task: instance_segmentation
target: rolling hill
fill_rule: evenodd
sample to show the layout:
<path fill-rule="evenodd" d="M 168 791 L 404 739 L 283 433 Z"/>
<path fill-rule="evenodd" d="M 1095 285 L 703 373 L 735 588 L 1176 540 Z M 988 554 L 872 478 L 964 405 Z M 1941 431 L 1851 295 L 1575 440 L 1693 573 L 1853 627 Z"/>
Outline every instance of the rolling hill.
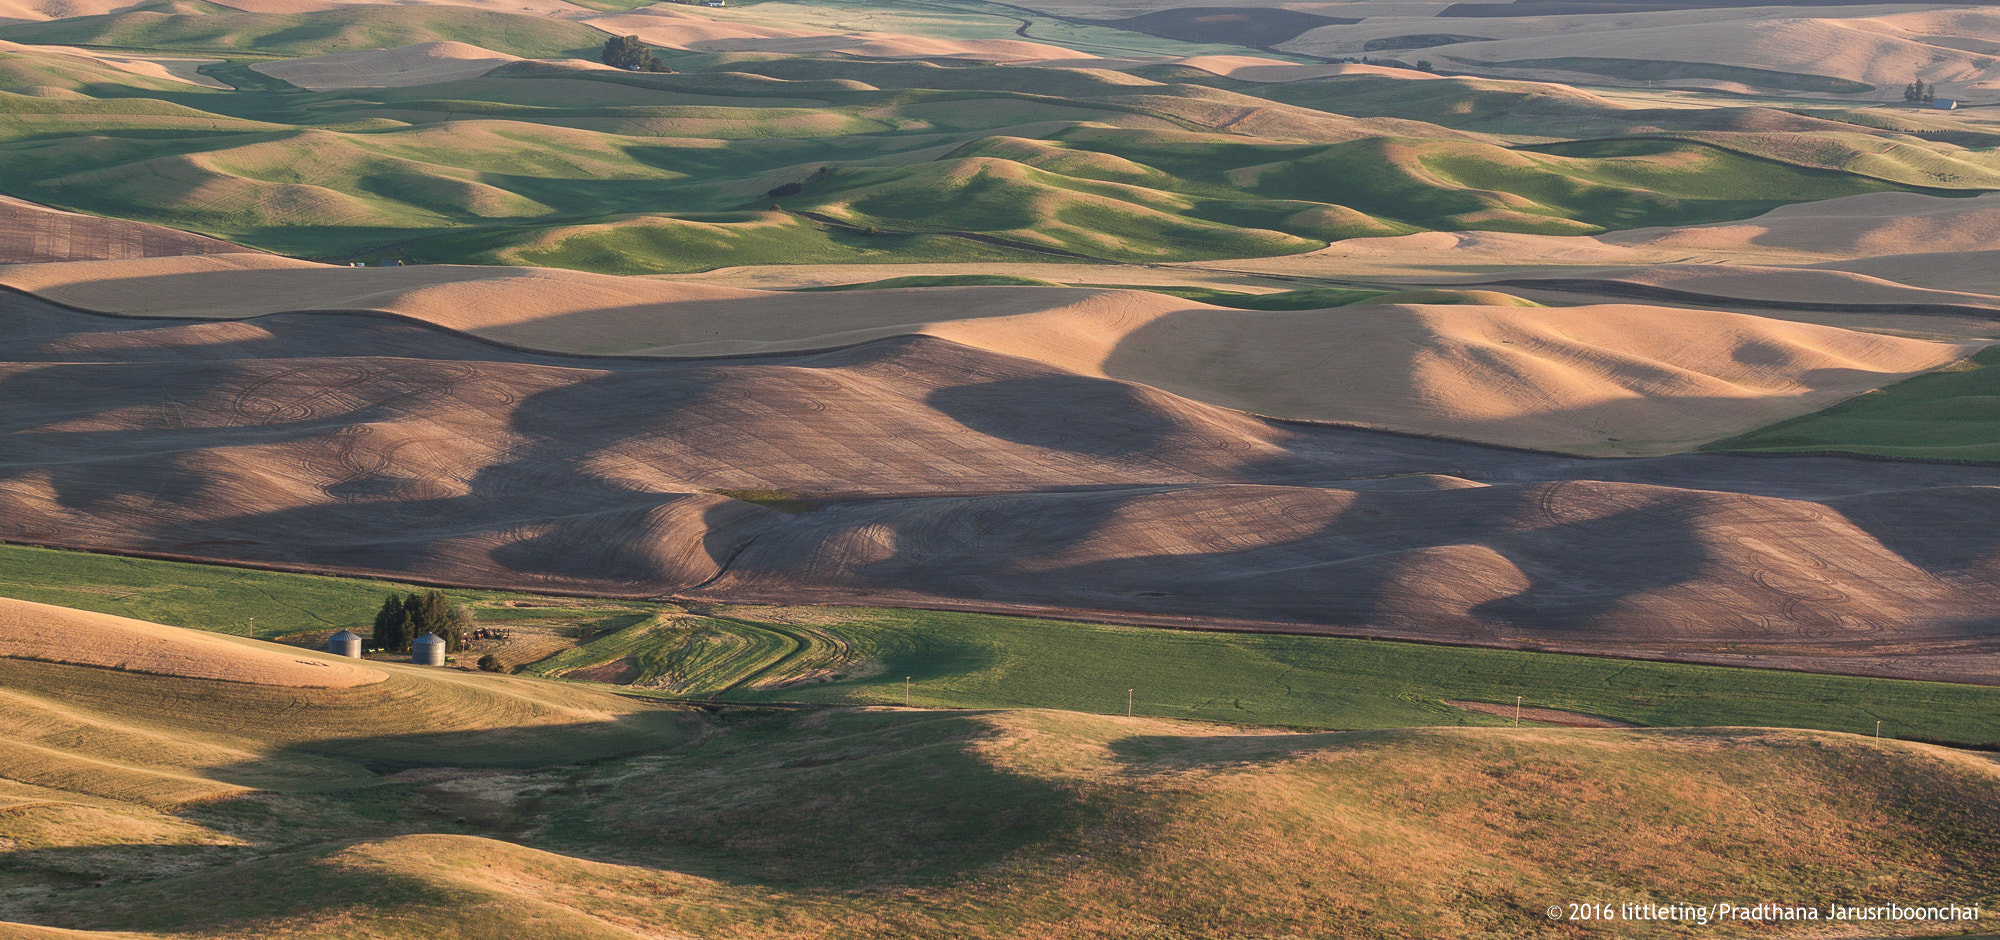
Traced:
<path fill-rule="evenodd" d="M 826 350 L 687 361 L 563 356 L 505 347 L 398 318 L 300 313 L 233 321 L 115 320 L 14 300 L 6 388 L 16 403 L 0 499 L 9 540 L 507 587 L 625 595 L 687 594 L 726 600 L 792 598 L 1042 612 L 1067 609 L 1164 624 L 1200 622 L 1928 677 L 1992 675 L 1985 620 L 1964 614 L 1991 602 L 1984 515 L 1967 509 L 1902 516 L 1877 510 L 1940 483 L 1994 486 L 1986 468 L 1681 456 L 1611 464 L 1375 432 L 1263 420 L 1149 387 L 1063 369 L 1008 350 L 884 328 Z M 1866 356 L 1954 356 L 1953 347 L 1707 315 L 1766 336 L 1682 349 L 1706 362 L 1796 363 L 1799 375 L 1840 372 Z M 1497 346 L 1591 339 L 1569 310 L 1386 306 L 1334 312 L 1395 322 L 1487 323 Z M 1221 319 L 1309 315 L 1215 310 L 1156 295 L 1018 287 L 1017 303 L 1072 302 L 1080 315 L 1165 305 Z M 880 317 L 881 295 L 926 305 L 957 290 L 786 295 L 781 299 Z M 748 292 L 660 285 L 716 308 L 769 301 Z M 819 509 L 795 515 L 729 493 L 800 493 Z M 450 310 L 489 309 L 428 288 L 409 293 Z M 1514 330 L 1547 314 L 1544 338 Z M 1005 326 L 991 335 L 1019 342 L 1035 334 Z M 1912 538 L 1954 547 L 1913 555 Z M 1479 385 L 1460 385 L 1466 401 L 1488 401 Z M 1690 393 L 1683 414 L 1715 394 Z"/>
<path fill-rule="evenodd" d="M 1277 45 L 1284 51 L 1333 58 L 1373 51 L 1412 58 L 1421 56 L 1478 74 L 1638 85 L 1651 81 L 1680 88 L 1889 100 L 1920 71 L 1948 97 L 1989 95 L 1996 79 L 1993 49 L 2000 27 L 1989 8 L 1942 9 L 1915 5 L 1795 5 L 1793 9 L 1698 2 L 1661 4 L 1465 3 L 1423 10 L 1347 8 L 1350 14 L 1367 17 L 1360 25 L 1324 25 Z"/>
<path fill-rule="evenodd" d="M 832 296 L 774 293 L 534 270 L 426 266 L 358 271 L 258 257 L 32 267 L 0 274 L 0 283 L 82 308 L 141 315 L 254 316 L 285 311 L 365 309 L 407 316 L 505 344 L 554 352 L 678 357 L 785 353 L 836 349 L 893 337 L 923 335 L 1093 378 L 1137 382 L 1214 405 L 1278 418 L 1335 422 L 1570 453 L 1670 453 L 1816 410 L 1870 389 L 1965 358 L 1981 345 L 1931 343 L 1733 314 L 1629 305 L 1549 309 L 1507 305 L 1507 295 L 1430 297 L 1395 293 L 1337 310 L 1234 311 L 1160 294 L 1077 288 L 943 287 L 916 293 L 843 292 Z M 1667 317 L 1684 327 L 1675 333 L 1655 329 Z M 1904 299 L 1886 287 L 1884 300 Z"/>
<path fill-rule="evenodd" d="M 551 935 L 622 938 L 676 931 L 743 938 L 894 932 L 910 937 L 1210 935 L 1240 921 L 1320 937 L 1361 937 L 1407 928 L 1466 936 L 1563 936 L 1566 923 L 1543 912 L 1573 896 L 1641 901 L 1696 895 L 1822 905 L 1991 896 L 1996 769 L 1985 755 L 1822 732 L 1740 729 L 1589 731 L 1537 728 L 1431 729 L 1305 734 L 1048 711 L 926 713 L 891 709 L 700 713 L 654 707 L 533 680 L 377 663 L 376 710 L 338 709 L 339 721 L 298 726 L 258 720 L 295 710 L 298 688 L 153 676 L 0 657 L 9 684 L 0 721 L 47 731 L 32 764 L 14 763 L 0 796 L 10 891 L 0 903 L 10 936 L 223 936 L 265 935 L 504 938 Z M 636 750 L 576 764 L 593 750 L 575 731 L 620 723 Z M 239 714 L 223 730 L 201 708 L 159 708 L 162 691 L 227 701 Z M 533 707 L 595 715 L 560 739 L 537 734 Z M 430 733 L 406 735 L 402 717 L 380 728 L 381 705 L 426 715 Z M 464 763 L 509 741 L 501 766 Z"/>
<path fill-rule="evenodd" d="M 1643 924 L 1591 904 L 2000 905 L 2000 723 L 2000 439 L 1994 434 L 2000 136 L 1983 113 L 1881 106 L 1912 76 L 1974 98 L 1996 83 L 2000 18 L 1910 5 L 1752 8 L 1702 0 L 1385 1 L 1165 9 L 1109 0 L 818 0 L 629 9 L 631 0 L 411 3 L 0 0 L 0 386 L 0 855 L 0 936 L 82 938 L 1048 938 L 1090 940 L 1936 935 L 1968 924 Z M 504 633 L 440 669 L 317 652 L 412 583 L 446 585 Z M 590 62 L 609 34 L 642 36 L 676 72 L 630 74 Z"/>
<path fill-rule="evenodd" d="M 517 57 L 590 55 L 580 23 L 448 6 L 397 6 L 396 21 L 358 20 L 360 6 L 297 14 L 247 14 L 184 3 L 173 8 L 0 27 L 0 38 L 239 54 L 246 46 L 305 58 L 209 67 L 240 90 L 118 79 L 122 72 L 22 46 L 1 62 L 24 88 L 59 89 L 62 96 L 0 95 L 0 167 L 11 195 L 43 204 L 179 228 L 266 250 L 313 258 L 535 264 L 633 275 L 765 263 L 1028 261 L 1152 262 L 1300 254 L 1342 240 L 1438 229 L 1573 234 L 1740 219 L 1789 204 L 1892 191 L 1953 192 L 2000 185 L 2000 173 L 1963 147 L 1854 119 L 1801 118 L 1766 109 L 1740 109 L 1726 120 L 1702 109 L 1640 110 L 1547 86 L 1345 73 L 1259 83 L 1175 65 L 1137 69 L 1004 67 L 961 61 L 885 61 L 717 52 L 683 62 L 681 74 L 635 75 L 581 62 L 510 61 Z M 1609 137 L 1572 142 L 1494 137 L 1547 117 L 1574 133 Z M 426 41 L 386 52 L 365 46 Z"/>
<path fill-rule="evenodd" d="M 292 13 L 249 13 L 201 0 L 163 0 L 115 13 L 0 26 L 0 38 L 22 43 L 165 50 L 183 53 L 247 53 L 259 56 L 311 56 L 349 50 L 406 46 L 415 42 L 458 41 L 530 58 L 591 58 L 601 49 L 606 33 L 561 19 L 499 12 L 469 6 L 428 4 L 352 6 Z"/>

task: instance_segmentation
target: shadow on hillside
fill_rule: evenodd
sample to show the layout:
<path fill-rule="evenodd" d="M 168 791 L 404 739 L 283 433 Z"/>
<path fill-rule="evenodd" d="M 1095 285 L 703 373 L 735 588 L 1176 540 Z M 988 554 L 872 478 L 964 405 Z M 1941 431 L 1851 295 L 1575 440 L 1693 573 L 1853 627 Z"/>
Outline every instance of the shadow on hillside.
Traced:
<path fill-rule="evenodd" d="M 694 721 L 685 710 L 661 709 L 615 716 L 603 721 L 402 734 L 329 737 L 283 746 L 258 759 L 204 768 L 203 777 L 247 786 L 289 789 L 318 784 L 367 785 L 370 774 L 378 778 L 404 771 L 443 767 L 524 770 L 590 763 L 662 751 L 683 745 L 696 737 Z M 330 757 L 361 769 L 351 778 L 339 780 L 302 780 L 272 770 L 298 766 L 325 766 Z M 430 701 L 409 700 L 413 720 L 423 720 L 422 712 L 459 705 L 447 696 Z M 464 705 L 505 705 L 502 695 L 483 701 L 467 699 Z M 380 715 L 357 715 L 360 720 L 380 720 Z M 337 733 L 321 724 L 316 731 Z"/>
<path fill-rule="evenodd" d="M 1989 484 L 1912 489 L 1851 497 L 1827 504 L 1850 522 L 1865 530 L 1891 552 L 1937 576 L 1989 578 L 2000 568 L 2000 500 L 2000 491 Z"/>
<path fill-rule="evenodd" d="M 608 851 L 663 867 L 733 883 L 791 887 L 847 887 L 939 884 L 971 876 L 1027 848 L 1070 842 L 1091 811 L 1074 787 L 997 767 L 979 753 L 977 743 L 993 731 L 978 713 L 828 712 L 752 716 L 734 724 L 700 747 L 679 751 L 658 762 L 658 772 L 624 776 L 585 803 L 564 809 L 547 846 L 580 852 Z"/>
<path fill-rule="evenodd" d="M 1573 521 L 1538 518 L 1541 488 L 1504 486 L 1430 491 L 1329 491 L 1311 487 L 1255 489 L 1220 487 L 986 497 L 903 506 L 888 501 L 835 507 L 753 547 L 735 571 L 797 572 L 863 587 L 917 589 L 943 596 L 990 599 L 1035 598 L 1042 602 L 1085 608 L 1327 624 L 1351 629 L 1412 625 L 1434 638 L 1489 641 L 1502 629 L 1564 634 L 1579 628 L 1650 635 L 1657 626 L 1652 611 L 1624 609 L 1633 600 L 1673 586 L 1718 579 L 1690 508 L 1671 500 L 1624 509 L 1622 489 L 1588 501 L 1588 510 L 1604 516 Z M 895 530 L 895 555 L 835 571 L 813 571 L 810 564 L 851 532 L 871 527 Z M 1246 531 L 1245 520 L 1266 520 L 1268 532 Z"/>
<path fill-rule="evenodd" d="M 1185 432 L 1141 387 L 1124 382 L 1060 373 L 1042 375 L 939 388 L 928 395 L 925 402 L 974 431 L 1012 443 L 1091 456 L 1159 458 L 1158 450 Z M 1073 419 L 1088 415 L 1087 421 L 1050 419 L 1061 417 Z"/>
<path fill-rule="evenodd" d="M 1691 501 L 1668 500 L 1621 508 L 1597 517 L 1558 521 L 1551 525 L 1501 536 L 1493 540 L 1532 582 L 1525 591 L 1472 607 L 1471 613 L 1480 618 L 1550 634 L 1572 632 L 1671 636 L 1679 632 L 1668 611 L 1627 610 L 1647 595 L 1679 586 L 1721 581 L 1711 569 L 1718 559 L 1714 550 L 1703 541 L 1702 524 Z M 1773 613 L 1783 613 L 1787 598 L 1753 597 L 1735 601 L 1751 611 L 1767 604 Z M 1617 506 L 1608 499 L 1586 513 Z"/>
<path fill-rule="evenodd" d="M 304 846 L 339 839 L 422 833 L 456 834 L 506 840 L 548 851 L 690 874 L 731 884 L 818 888 L 936 884 L 961 879 L 1030 846 L 1070 839 L 1089 812 L 1074 788 L 995 766 L 977 750 L 992 728 L 976 713 L 833 712 L 731 712 L 710 719 L 714 734 L 696 741 L 662 743 L 618 754 L 585 745 L 555 764 L 546 739 L 575 729 L 520 729 L 449 735 L 384 735 L 315 743 L 278 751 L 269 760 L 331 754 L 357 759 L 376 776 L 336 782 L 328 790 L 293 786 L 282 797 L 254 794 L 191 805 L 181 815 L 223 832 L 248 824 L 264 828 L 245 837 Z M 213 770 L 216 778 L 256 776 L 256 761 Z"/>
<path fill-rule="evenodd" d="M 492 900 L 489 894 L 372 865 L 339 864 L 350 844 L 343 842 L 245 860 L 242 850 L 215 846 L 116 846 L 119 851 L 159 856 L 162 850 L 191 847 L 200 853 L 182 853 L 177 865 L 163 865 L 149 878 L 141 870 L 109 871 L 102 867 L 103 848 L 60 848 L 11 853 L 0 871 L 22 874 L 59 890 L 9 912 L 9 916 L 32 924 L 77 930 L 194 932 L 199 931 L 252 931 L 279 919 L 321 916 L 357 907 L 379 910 L 427 906 L 475 905 Z"/>

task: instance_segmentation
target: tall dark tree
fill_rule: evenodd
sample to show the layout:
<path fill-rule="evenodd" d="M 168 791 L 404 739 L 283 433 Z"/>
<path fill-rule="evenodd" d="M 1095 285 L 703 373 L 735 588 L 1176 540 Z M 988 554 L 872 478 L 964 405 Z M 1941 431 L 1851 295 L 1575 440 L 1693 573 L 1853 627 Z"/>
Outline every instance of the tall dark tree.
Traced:
<path fill-rule="evenodd" d="M 442 591 L 431 590 L 423 593 L 410 595 L 405 607 L 413 622 L 412 640 L 429 632 L 447 640 L 450 630 L 450 603 Z"/>
<path fill-rule="evenodd" d="M 372 643 L 375 648 L 394 651 L 407 648 L 410 637 L 403 633 L 404 613 L 404 600 L 397 594 L 391 593 L 386 598 L 374 621 Z"/>
<path fill-rule="evenodd" d="M 604 64 L 629 71 L 650 72 L 670 72 L 645 43 L 636 36 L 616 36 L 606 41 L 602 54 Z"/>
<path fill-rule="evenodd" d="M 393 648 L 393 652 L 410 652 L 414 641 L 420 634 L 413 615 L 406 609 L 399 612 L 398 623 L 395 629 L 397 637 L 397 645 Z"/>

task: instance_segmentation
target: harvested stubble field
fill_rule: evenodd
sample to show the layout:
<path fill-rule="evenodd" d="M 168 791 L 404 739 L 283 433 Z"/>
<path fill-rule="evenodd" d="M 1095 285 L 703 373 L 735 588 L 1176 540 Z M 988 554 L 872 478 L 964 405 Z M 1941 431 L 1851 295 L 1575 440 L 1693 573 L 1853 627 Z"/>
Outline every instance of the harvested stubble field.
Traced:
<path fill-rule="evenodd" d="M 1999 675 L 1990 621 L 1966 614 L 1991 604 L 1995 580 L 1984 493 L 2000 470 L 1915 464 L 1686 456 L 1607 463 L 1358 430 L 1265 421 L 1139 385 L 1065 371 L 1030 359 L 925 336 L 891 336 L 831 351 L 723 360 L 588 359 L 504 349 L 426 326 L 373 317 L 292 314 L 229 322 L 107 319 L 12 300 L 9 431 L 19 446 L 0 463 L 5 538 L 499 587 L 635 596 L 676 592 L 718 599 L 794 600 L 1057 612 L 1170 624 L 1222 624 L 1915 677 L 1990 680 Z M 798 514 L 721 493 L 790 493 L 820 507 Z"/>
<path fill-rule="evenodd" d="M 0 657 L 97 667 L 147 674 L 230 681 L 282 687 L 342 689 L 383 681 L 386 674 L 345 662 L 296 658 L 259 643 L 165 627 L 153 623 L 24 601 L 0 599 Z"/>

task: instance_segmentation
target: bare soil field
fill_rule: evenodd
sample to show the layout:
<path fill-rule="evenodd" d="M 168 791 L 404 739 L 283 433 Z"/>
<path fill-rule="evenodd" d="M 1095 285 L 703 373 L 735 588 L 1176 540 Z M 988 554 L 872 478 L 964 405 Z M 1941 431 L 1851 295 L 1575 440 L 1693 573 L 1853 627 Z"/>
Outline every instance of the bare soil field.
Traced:
<path fill-rule="evenodd" d="M 252 250 L 214 239 L 149 224 L 67 212 L 0 195 L 0 264 L 11 264 L 116 259 L 122 260 L 183 255 L 254 254 Z"/>
<path fill-rule="evenodd" d="M 677 361 L 570 357 L 514 350 L 402 320 L 305 313 L 220 322 L 105 319 L 8 299 L 7 454 L 0 458 L 0 539 L 204 559 L 567 592 L 1055 611 L 1180 626 L 1246 626 L 1904 676 L 2000 682 L 2000 624 L 1986 614 L 2000 598 L 2000 550 L 1995 547 L 2000 468 L 1835 459 L 1696 456 L 1594 461 L 1352 429 L 1271 422 L 1138 385 L 931 337 L 889 337 L 825 352 Z M 812 512 L 780 512 L 718 492 L 798 493 Z"/>
<path fill-rule="evenodd" d="M 1673 249 L 1737 251 L 1758 248 L 1787 249 L 1807 254 L 1850 259 L 1919 253 L 1967 251 L 1991 247 L 2000 236 L 2000 193 L 1953 199 L 1907 193 L 1875 193 L 1783 207 L 1747 221 L 1683 227 L 1638 229 L 1604 234 L 1597 239 L 1611 245 Z"/>
<path fill-rule="evenodd" d="M 252 69 L 309 90 L 320 91 L 340 89 L 413 86 L 474 78 L 521 58 L 457 42 L 430 42 L 389 50 L 361 50 L 255 64 Z"/>
<path fill-rule="evenodd" d="M 1225 309 L 1155 293 L 1085 288 L 963 287 L 797 294 L 543 270 L 430 266 L 356 270 L 261 259 L 163 259 L 143 263 L 18 267 L 0 275 L 0 282 L 85 309 L 239 317 L 277 310 L 372 310 L 406 316 L 510 345 L 553 352 L 677 357 L 764 355 L 839 348 L 917 334 L 1094 378 L 1141 383 L 1198 401 L 1270 417 L 1335 422 L 1572 453 L 1638 455 L 1681 451 L 1799 415 L 1971 355 L 1975 345 L 1929 342 L 1730 313 L 1621 304 L 1559 309 L 1389 304 L 1328 310 L 1271 312 Z M 1859 278 L 1825 272 L 1779 273 L 1793 280 Z"/>
<path fill-rule="evenodd" d="M 1867 102 L 1894 101 L 1912 67 L 1921 68 L 1944 96 L 1983 97 L 2000 82 L 2000 71 L 1984 45 L 1998 33 L 1994 11 L 1982 5 L 1942 11 L 1889 4 L 1734 4 L 1673 1 L 1661 3 L 1478 3 L 1405 10 L 1325 7 L 1314 10 L 1365 17 L 1359 25 L 1323 25 L 1276 45 L 1280 51 L 1331 58 L 1369 53 L 1369 45 L 1412 35 L 1466 33 L 1462 41 L 1426 45 L 1421 53 L 1449 70 L 1595 84 L 1646 84 L 1649 78 L 1682 87 L 1745 92 L 1753 89 Z"/>
<path fill-rule="evenodd" d="M 1865 322 L 1900 330 L 1972 336 L 1993 335 L 1983 310 L 2000 308 L 2000 280 L 1991 247 L 2000 236 L 2000 196 L 1949 198 L 1903 193 L 1877 193 L 1785 207 L 1747 221 L 1695 226 L 1638 229 L 1592 236 L 1428 232 L 1398 237 L 1351 239 L 1305 255 L 1174 266 L 1222 276 L 1374 278 L 1436 284 L 1496 284 L 1512 289 L 1570 281 L 1558 299 L 1567 303 L 1637 299 L 1721 307 L 1775 317 L 1850 326 Z M 1867 321 L 1839 319 L 1841 306 L 1870 314 Z"/>
<path fill-rule="evenodd" d="M 1181 7 L 1115 20 L 1084 20 L 1094 24 L 1186 41 L 1224 43 L 1256 48 L 1270 47 L 1291 40 L 1312 29 L 1332 25 L 1351 25 L 1360 19 L 1328 16 L 1279 8 L 1237 7 Z"/>

